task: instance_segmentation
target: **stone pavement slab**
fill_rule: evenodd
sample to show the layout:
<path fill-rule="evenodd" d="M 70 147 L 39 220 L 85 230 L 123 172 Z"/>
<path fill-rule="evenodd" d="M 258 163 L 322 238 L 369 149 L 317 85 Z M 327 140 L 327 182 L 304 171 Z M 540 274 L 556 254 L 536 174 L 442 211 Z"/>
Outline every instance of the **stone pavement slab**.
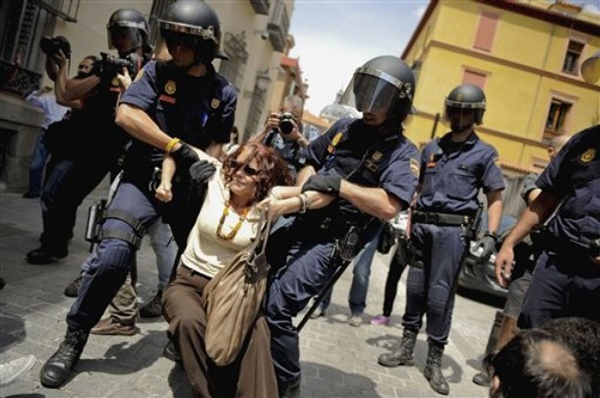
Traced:
<path fill-rule="evenodd" d="M 105 196 L 105 189 L 100 189 L 91 194 L 79 209 L 77 226 L 68 257 L 52 265 L 40 266 L 29 265 L 24 260 L 26 252 L 36 247 L 41 229 L 41 213 L 38 201 L 22 199 L 18 194 L 0 193 L 0 275 L 6 279 L 7 285 L 0 293 L 0 363 L 29 353 L 37 356 L 36 365 L 24 378 L 0 390 L 0 396 L 28 395 L 33 397 L 191 397 L 189 385 L 181 368 L 161 355 L 166 339 L 166 324 L 162 318 L 139 321 L 141 333 L 133 337 L 113 336 L 91 336 L 71 381 L 60 390 L 42 388 L 37 377 L 43 363 L 54 351 L 66 332 L 65 316 L 73 301 L 63 295 L 64 288 L 78 273 L 80 265 L 88 254 L 89 244 L 83 240 L 88 204 Z M 423 376 L 427 348 L 425 333 L 420 333 L 416 348 L 415 367 L 385 368 L 377 364 L 377 356 L 398 346 L 402 330 L 400 324 L 405 302 L 405 274 L 401 281 L 390 326 L 375 326 L 368 324 L 370 318 L 380 313 L 389 257 L 378 254 L 374 262 L 364 324 L 357 328 L 348 325 L 347 297 L 352 275 L 349 269 L 335 287 L 332 302 L 326 316 L 309 322 L 301 334 L 302 397 L 436 397 Z M 486 397 L 487 389 L 476 386 L 470 381 L 478 368 L 496 308 L 458 295 L 456 301 L 452 333 L 443 360 L 443 372 L 449 379 L 452 397 Z M 138 255 L 139 278 L 138 291 L 142 299 L 149 300 L 155 293 L 157 277 L 154 254 L 146 241 Z"/>

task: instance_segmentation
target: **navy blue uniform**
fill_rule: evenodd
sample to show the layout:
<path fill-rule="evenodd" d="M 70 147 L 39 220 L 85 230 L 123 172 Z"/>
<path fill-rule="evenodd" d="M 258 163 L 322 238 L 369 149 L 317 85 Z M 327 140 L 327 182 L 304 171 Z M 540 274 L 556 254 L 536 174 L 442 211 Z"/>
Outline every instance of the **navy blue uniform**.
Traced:
<path fill-rule="evenodd" d="M 538 327 L 549 319 L 568 316 L 581 316 L 600 322 L 600 310 L 597 304 L 600 302 L 600 265 L 593 263 L 587 248 L 595 240 L 600 239 L 600 125 L 582 131 L 571 138 L 535 183 L 542 191 L 550 194 L 562 202 L 556 214 L 548 224 L 549 237 L 544 251 L 538 260 L 519 320 L 519 327 Z"/>
<path fill-rule="evenodd" d="M 380 227 L 380 221 L 360 211 L 348 201 L 338 198 L 327 207 L 301 215 L 271 235 L 267 249 L 268 262 L 277 269 L 268 295 L 266 309 L 272 337 L 272 352 L 275 368 L 280 385 L 289 385 L 296 382 L 300 376 L 298 333 L 291 320 L 307 305 L 310 298 L 322 290 L 335 270 L 334 257 L 336 239 L 341 239 L 353 224 L 362 230 L 362 245 L 370 240 Z M 417 151 L 414 145 L 401 134 L 385 137 L 378 136 L 376 129 L 364 125 L 362 120 L 342 119 L 335 123 L 330 130 L 309 145 L 306 152 L 307 160 L 319 174 L 327 175 L 334 174 L 342 176 L 349 181 L 364 187 L 379 187 L 399 199 L 404 209 L 411 200 L 416 186 L 418 171 Z"/>
<path fill-rule="evenodd" d="M 427 214 L 436 213 L 473 217 L 478 209 L 477 196 L 480 188 L 484 193 L 504 189 L 502 174 L 496 163 L 498 156 L 494 148 L 480 140 L 473 132 L 464 143 L 455 143 L 451 141 L 451 132 L 442 137 L 429 143 L 423 150 L 421 156 L 420 181 L 421 189 L 413 218 L 411 238 L 416 249 L 422 253 L 424 268 L 410 267 L 407 284 L 407 305 L 403 320 L 403 327 L 417 333 L 422 325 L 422 317 L 427 311 L 427 327 L 428 341 L 441 345 L 446 345 L 450 329 L 454 297 L 454 286 L 467 241 L 464 233 L 466 225 L 460 225 L 460 221 L 454 224 L 442 222 L 419 220 L 415 213 L 420 212 Z"/>
<path fill-rule="evenodd" d="M 101 182 L 108 172 L 117 169 L 117 160 L 130 137 L 114 123 L 116 102 L 121 90 L 117 79 L 103 79 L 93 90 L 80 101 L 83 108 L 71 111 L 68 123 L 61 123 L 61 128 L 70 130 L 60 132 L 66 137 L 61 144 L 65 147 L 57 148 L 53 153 L 46 171 L 46 175 L 41 195 L 43 223 L 43 232 L 40 239 L 43 247 L 48 247 L 53 251 L 66 252 L 68 240 L 72 237 L 77 208 L 88 194 Z"/>
<path fill-rule="evenodd" d="M 97 323 L 110 301 L 123 283 L 135 257 L 135 246 L 124 237 L 136 235 L 138 228 L 147 228 L 159 217 L 160 207 L 150 187 L 154 167 L 161 164 L 163 153 L 155 148 L 134 139 L 128 154 L 124 176 L 109 210 L 129 215 L 129 222 L 116 218 L 110 218 L 102 225 L 102 234 L 109 237 L 102 239 L 96 253 L 88 262 L 90 266 L 84 275 L 79 295 L 67 316 L 67 322 L 71 328 L 88 331 Z M 145 111 L 164 132 L 204 150 L 211 142 L 224 143 L 229 142 L 229 133 L 234 122 L 234 115 L 237 98 L 235 88 L 209 65 L 207 75 L 203 77 L 192 77 L 169 63 L 150 62 L 122 96 L 120 101 Z M 114 237 L 121 235 L 125 238 Z"/>

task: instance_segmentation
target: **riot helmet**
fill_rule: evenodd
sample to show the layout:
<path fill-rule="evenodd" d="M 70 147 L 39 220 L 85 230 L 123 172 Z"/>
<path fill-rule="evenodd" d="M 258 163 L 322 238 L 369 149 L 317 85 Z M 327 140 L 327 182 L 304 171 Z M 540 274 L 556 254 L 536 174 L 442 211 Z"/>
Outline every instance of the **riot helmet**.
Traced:
<path fill-rule="evenodd" d="M 353 78 L 340 103 L 355 108 L 362 113 L 378 111 L 383 111 L 386 115 L 386 120 L 392 119 L 401 122 L 411 111 L 415 85 L 413 72 L 402 60 L 394 56 L 381 56 L 372 59 L 356 69 Z"/>
<path fill-rule="evenodd" d="M 121 54 L 127 54 L 139 48 L 148 46 L 148 39 L 149 29 L 148 24 L 142 13 L 133 9 L 119 9 L 112 14 L 107 25 L 107 35 L 109 48 L 118 50 Z"/>
<path fill-rule="evenodd" d="M 209 64 L 217 56 L 221 37 L 220 23 L 217 15 L 213 9 L 207 4 L 198 0 L 181 0 L 172 4 L 167 10 L 163 19 L 160 20 L 160 31 L 163 38 L 169 49 L 178 46 L 185 46 L 194 48 L 195 52 L 195 63 Z"/>
<path fill-rule="evenodd" d="M 478 125 L 482 123 L 483 116 L 486 106 L 486 98 L 482 89 L 477 86 L 470 84 L 463 84 L 453 89 L 445 99 L 445 113 L 444 118 L 450 125 L 452 132 L 460 132 L 474 125 Z"/>

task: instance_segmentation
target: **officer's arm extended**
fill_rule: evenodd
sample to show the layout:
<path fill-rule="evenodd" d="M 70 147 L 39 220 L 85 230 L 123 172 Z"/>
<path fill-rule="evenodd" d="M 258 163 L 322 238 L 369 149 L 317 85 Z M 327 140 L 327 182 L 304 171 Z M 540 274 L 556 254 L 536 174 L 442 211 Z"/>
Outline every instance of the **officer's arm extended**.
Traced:
<path fill-rule="evenodd" d="M 505 240 L 497 256 L 495 264 L 495 273 L 498 283 L 502 286 L 506 287 L 510 279 L 510 274 L 514 257 L 513 248 L 527 236 L 535 225 L 545 222 L 548 218 L 556 209 L 561 201 L 547 192 L 542 190 L 535 200 L 529 204 L 523 213 L 517 224 Z"/>
<path fill-rule="evenodd" d="M 389 220 L 396 216 L 402 209 L 402 203 L 398 198 L 393 195 L 388 193 L 382 188 L 373 188 L 363 187 L 342 179 L 340 187 L 340 197 L 350 202 L 360 210 L 372 216 L 382 219 Z"/>
<path fill-rule="evenodd" d="M 132 105 L 125 103 L 121 103 L 118 108 L 115 122 L 127 132 L 134 137 L 159 149 L 164 150 L 172 138 L 161 130 L 155 122 L 150 117 L 146 112 Z M 176 144 L 171 152 L 177 151 L 182 144 Z"/>

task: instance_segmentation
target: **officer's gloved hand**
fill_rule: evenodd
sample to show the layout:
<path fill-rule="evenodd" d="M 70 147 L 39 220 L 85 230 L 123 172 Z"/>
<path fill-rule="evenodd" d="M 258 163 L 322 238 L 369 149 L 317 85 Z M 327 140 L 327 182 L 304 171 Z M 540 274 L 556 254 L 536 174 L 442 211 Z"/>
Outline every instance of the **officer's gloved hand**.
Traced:
<path fill-rule="evenodd" d="M 337 175 L 313 175 L 305 182 L 302 188 L 302 193 L 310 190 L 338 196 L 340 192 L 342 177 Z"/>
<path fill-rule="evenodd" d="M 187 144 L 181 141 L 181 147 L 175 151 L 170 153 L 171 156 L 175 162 L 178 170 L 182 173 L 189 172 L 192 165 L 200 160 L 198 154 Z"/>
<path fill-rule="evenodd" d="M 488 261 L 490 257 L 493 253 L 498 239 L 497 235 L 493 232 L 488 231 L 476 244 L 473 250 L 478 253 L 481 249 L 481 253 L 478 259 L 478 264 L 483 264 Z"/>
<path fill-rule="evenodd" d="M 190 167 L 189 171 L 191 183 L 196 186 L 202 185 L 207 182 L 212 177 L 216 170 L 216 167 L 210 162 L 206 160 L 198 160 Z"/>

